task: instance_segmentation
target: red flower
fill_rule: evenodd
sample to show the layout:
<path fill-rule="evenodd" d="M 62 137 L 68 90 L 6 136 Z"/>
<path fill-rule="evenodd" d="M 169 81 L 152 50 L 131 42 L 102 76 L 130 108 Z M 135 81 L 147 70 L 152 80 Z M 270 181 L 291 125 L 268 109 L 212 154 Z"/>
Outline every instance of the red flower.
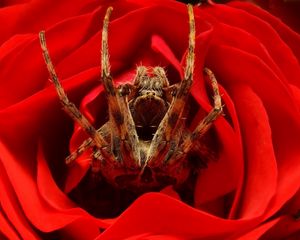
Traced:
<path fill-rule="evenodd" d="M 76 148 L 86 136 L 79 129 L 62 110 L 52 83 L 48 81 L 48 75 L 42 56 L 37 33 L 45 28 L 49 51 L 61 82 L 69 97 L 97 127 L 107 121 L 106 102 L 100 82 L 100 51 L 102 20 L 107 7 L 111 4 L 114 8 L 108 35 L 112 72 L 115 82 L 129 81 L 137 64 L 166 66 L 169 80 L 173 83 L 180 81 L 181 63 L 184 63 L 188 37 L 188 21 L 186 8 L 184 4 L 169 0 L 161 1 L 130 1 L 97 2 L 91 1 L 62 1 L 56 4 L 52 1 L 34 1 L 12 4 L 1 9 L 0 14 L 2 21 L 0 56 L 0 209 L 0 233 L 10 239 L 189 239 L 209 238 L 214 239 L 269 239 L 294 237 L 300 230 L 300 223 L 293 218 L 299 207 L 300 161 L 300 88 L 300 37 L 274 17 L 250 4 L 235 2 L 224 5 L 211 4 L 195 7 L 196 27 L 196 64 L 193 87 L 191 93 L 194 99 L 192 126 L 198 123 L 206 112 L 211 109 L 210 95 L 202 74 L 203 67 L 207 66 L 213 70 L 219 82 L 226 115 L 217 120 L 211 133 L 212 145 L 218 153 L 219 159 L 215 162 L 209 162 L 198 178 L 194 193 L 194 201 L 190 206 L 183 202 L 175 191 L 169 188 L 157 193 L 148 193 L 140 197 L 121 214 L 115 209 L 117 198 L 113 196 L 114 190 L 106 186 L 90 193 L 84 186 L 84 176 L 87 169 L 86 156 L 81 157 L 74 167 L 67 168 L 63 162 L 70 149 Z"/>

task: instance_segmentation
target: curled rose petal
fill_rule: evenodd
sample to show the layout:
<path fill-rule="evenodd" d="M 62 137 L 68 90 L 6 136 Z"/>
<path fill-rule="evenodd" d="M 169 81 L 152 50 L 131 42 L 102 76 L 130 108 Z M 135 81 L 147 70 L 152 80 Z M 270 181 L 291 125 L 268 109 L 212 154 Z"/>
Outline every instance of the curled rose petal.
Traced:
<path fill-rule="evenodd" d="M 73 2 L 67 1 L 62 2 L 58 5 L 51 1 L 29 1 L 23 0 L 25 1 L 5 1 L 6 3 L 1 2 L 0 17 L 0 21 L 7 23 L 2 26 L 2 32 L 0 40 L 0 44 L 1 44 L 12 36 L 19 34 L 30 33 L 39 31 L 43 28 L 46 28 L 66 19 L 83 14 L 98 6 L 98 4 L 96 4 L 92 1 L 85 1 L 84 3 L 80 1 Z M 40 21 L 36 21 L 37 18 Z"/>
<path fill-rule="evenodd" d="M 270 221 L 258 227 L 246 234 L 239 238 L 237 239 L 242 240 L 260 239 L 261 239 L 261 237 L 264 233 L 275 225 L 281 219 L 277 219 Z"/>
<path fill-rule="evenodd" d="M 300 7 L 299 1 L 295 1 L 291 0 L 290 1 L 278 0 L 263 1 L 259 0 L 255 0 L 254 2 L 272 14 L 276 16 L 281 19 L 284 23 L 299 33 L 300 32 L 299 23 L 299 19 L 298 15 Z"/>
<path fill-rule="evenodd" d="M 300 40 L 300 35 L 293 31 L 279 19 L 265 11 L 263 11 L 259 8 L 255 6 L 250 4 L 246 4 L 242 2 L 237 1 L 233 1 L 228 4 L 231 6 L 238 9 L 243 10 L 255 17 L 257 17 L 261 20 L 262 20 L 267 24 L 271 24 L 274 29 L 280 37 L 289 47 L 293 52 L 294 55 L 299 61 L 300 57 L 300 48 L 298 44 L 296 43 Z"/>
<path fill-rule="evenodd" d="M 137 235 L 145 232 L 162 233 L 168 233 L 169 236 L 190 239 L 200 237 L 218 236 L 220 239 L 228 237 L 233 232 L 237 233 L 248 227 L 252 226 L 260 219 L 243 220 L 233 221 L 217 218 L 204 212 L 199 211 L 188 206 L 179 201 L 162 194 L 156 193 L 149 193 L 140 197 L 133 205 L 129 207 L 113 225 L 97 238 L 97 240 L 112 239 L 123 239 L 132 235 Z M 144 221 L 146 216 L 147 221 Z M 182 221 L 183 218 L 186 221 Z"/>
<path fill-rule="evenodd" d="M 0 169 L 1 173 L 0 189 L 1 194 L 0 199 L 1 207 L 4 211 L 1 214 L 1 221 L 0 225 L 3 230 L 5 235 L 12 239 L 19 239 L 18 235 L 25 239 L 39 239 L 36 233 L 32 230 L 30 225 L 27 219 L 23 216 L 22 211 L 20 207 L 15 193 L 11 184 L 10 183 L 2 165 L 1 165 Z M 13 225 L 13 228 L 10 226 Z M 14 229 L 16 229 L 16 233 Z"/>

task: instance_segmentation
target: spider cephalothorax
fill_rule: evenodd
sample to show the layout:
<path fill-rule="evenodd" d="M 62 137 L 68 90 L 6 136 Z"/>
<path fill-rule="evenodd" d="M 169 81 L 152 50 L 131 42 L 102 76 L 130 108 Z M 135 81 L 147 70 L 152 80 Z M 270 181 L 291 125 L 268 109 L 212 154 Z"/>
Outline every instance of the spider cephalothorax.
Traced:
<path fill-rule="evenodd" d="M 171 102 L 169 90 L 169 83 L 166 77 L 165 71 L 160 67 L 156 67 L 152 69 L 147 69 L 146 67 L 142 66 L 137 68 L 137 72 L 134 84 L 135 89 L 131 95 L 128 99 L 129 106 L 137 132 L 139 139 L 144 140 L 151 140 L 157 129 L 160 123 L 167 111 Z"/>
<path fill-rule="evenodd" d="M 170 85 L 164 69 L 160 67 L 147 68 L 143 66 L 138 67 L 132 84 L 124 84 L 117 87 L 113 83 L 110 71 L 107 36 L 109 19 L 112 9 L 108 7 L 104 20 L 102 35 L 101 65 L 102 69 L 101 78 L 107 97 L 109 112 L 109 121 L 96 130 L 67 97 L 57 77 L 47 50 L 44 31 L 40 33 L 40 40 L 43 53 L 50 75 L 64 109 L 86 132 L 90 137 L 81 144 L 78 149 L 66 158 L 66 163 L 71 164 L 83 152 L 90 148 L 94 149 L 91 160 L 91 170 L 94 174 L 103 176 L 108 182 L 117 188 L 128 189 L 139 192 L 158 190 L 167 185 L 174 185 L 179 186 L 185 182 L 196 164 L 191 164 L 187 161 L 187 157 L 193 150 L 195 144 L 207 131 L 215 120 L 222 112 L 221 98 L 219 92 L 217 82 L 211 70 L 204 68 L 204 72 L 210 78 L 214 95 L 214 107 L 192 132 L 185 125 L 186 104 L 193 79 L 195 40 L 195 27 L 193 9 L 192 5 L 188 5 L 189 25 L 190 29 L 189 38 L 189 43 L 183 80 L 176 84 Z M 197 143 L 199 152 L 208 150 L 202 145 Z"/>

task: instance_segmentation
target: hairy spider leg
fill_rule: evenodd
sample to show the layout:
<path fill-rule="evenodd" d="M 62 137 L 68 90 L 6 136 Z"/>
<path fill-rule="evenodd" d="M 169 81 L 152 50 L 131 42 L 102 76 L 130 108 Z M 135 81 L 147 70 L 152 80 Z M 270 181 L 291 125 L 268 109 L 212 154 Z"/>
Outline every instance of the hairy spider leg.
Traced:
<path fill-rule="evenodd" d="M 198 125 L 193 132 L 186 137 L 180 147 L 184 153 L 188 153 L 191 149 L 193 145 L 193 143 L 201 138 L 209 129 L 214 121 L 221 115 L 223 111 L 223 107 L 221 101 L 221 97 L 219 91 L 218 84 L 215 76 L 213 72 L 208 68 L 204 68 L 204 71 L 208 76 L 210 80 L 213 90 L 214 96 L 213 95 L 214 102 L 214 106 L 208 114 Z"/>
<path fill-rule="evenodd" d="M 54 84 L 56 90 L 58 95 L 64 111 L 75 121 L 79 124 L 90 137 L 95 145 L 99 148 L 104 156 L 109 154 L 105 149 L 108 144 L 102 136 L 96 130 L 86 118 L 79 110 L 74 103 L 70 102 L 58 78 L 51 60 L 46 43 L 45 31 L 41 31 L 39 34 L 40 44 L 42 49 L 45 62 L 51 79 Z M 90 142 L 90 145 L 88 139 L 83 148 L 79 152 L 84 150 L 92 145 Z M 75 158 L 71 158 L 66 160 L 68 164 L 72 162 Z"/>
<path fill-rule="evenodd" d="M 94 147 L 95 145 L 95 144 L 92 138 L 89 138 L 84 141 L 83 141 L 81 145 L 66 158 L 65 161 L 68 166 L 70 164 L 75 160 L 84 152 L 88 149 Z M 109 130 L 109 124 L 107 123 L 98 129 L 97 130 L 98 134 L 99 134 L 108 142 L 110 142 L 110 138 L 108 128 Z M 102 160 L 103 156 L 101 155 L 101 151 L 97 150 L 98 151 L 94 150 L 94 152 L 92 156 L 99 156 Z M 93 166 L 93 161 L 92 163 L 92 168 Z"/>
<path fill-rule="evenodd" d="M 68 165 L 75 161 L 80 155 L 88 149 L 94 146 L 95 145 L 92 139 L 93 138 L 89 138 L 87 139 L 74 151 L 65 159 L 65 163 Z"/>
<path fill-rule="evenodd" d="M 168 110 L 160 124 L 156 133 L 153 138 L 150 148 L 149 148 L 147 164 L 151 167 L 159 166 L 160 165 L 171 157 L 170 153 L 174 152 L 178 145 L 180 138 L 176 137 L 181 135 L 177 133 L 181 128 L 179 123 L 183 122 L 182 121 L 182 117 L 184 109 L 193 80 L 194 63 L 195 55 L 195 23 L 193 10 L 193 6 L 190 4 L 188 4 L 189 27 L 190 31 L 189 34 L 189 38 L 188 51 L 186 59 L 186 65 L 184 75 L 184 79 L 180 83 L 175 95 Z"/>
<path fill-rule="evenodd" d="M 210 160 L 215 159 L 216 157 L 213 151 L 204 144 L 199 141 L 205 134 L 210 128 L 215 120 L 221 115 L 223 111 L 223 107 L 221 101 L 221 97 L 219 91 L 218 84 L 215 76 L 211 70 L 207 68 L 204 68 L 204 73 L 208 75 L 211 83 L 214 95 L 213 97 L 214 101 L 214 106 L 208 114 L 203 119 L 197 126 L 192 133 L 186 133 L 182 141 L 176 150 L 176 154 L 173 155 L 168 162 L 169 170 L 177 168 L 178 166 L 182 166 L 183 162 L 186 161 L 186 155 L 191 151 L 192 151 L 198 154 L 200 158 L 196 161 L 198 161 L 196 165 L 198 165 L 201 167 L 206 167 L 207 161 Z"/>
<path fill-rule="evenodd" d="M 106 14 L 103 22 L 102 37 L 101 64 L 101 79 L 104 86 L 106 92 L 109 110 L 109 118 L 111 130 L 111 149 L 115 159 L 119 164 L 123 164 L 128 167 L 135 167 L 140 161 L 140 154 L 138 148 L 138 136 L 136 132 L 134 122 L 131 115 L 128 104 L 127 94 L 125 94 L 124 88 L 122 89 L 115 88 L 112 81 L 112 77 L 110 72 L 110 68 L 108 46 L 108 29 L 109 19 L 112 11 L 112 7 L 109 7 L 106 12 Z"/>

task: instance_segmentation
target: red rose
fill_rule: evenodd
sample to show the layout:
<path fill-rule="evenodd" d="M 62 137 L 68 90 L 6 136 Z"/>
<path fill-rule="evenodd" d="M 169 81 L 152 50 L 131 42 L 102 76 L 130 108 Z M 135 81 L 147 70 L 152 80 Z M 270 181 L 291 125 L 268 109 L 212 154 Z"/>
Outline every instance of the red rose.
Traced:
<path fill-rule="evenodd" d="M 84 4 L 65 1 L 58 3 L 37 1 L 21 3 L 0 9 L 0 17 L 5 23 L 1 35 L 3 43 L 0 48 L 0 80 L 0 234 L 10 239 L 198 239 L 256 239 L 293 238 L 300 230 L 300 222 L 293 217 L 299 209 L 300 160 L 300 80 L 300 37 L 271 15 L 249 4 L 236 2 L 225 5 L 209 4 L 195 7 L 196 27 L 196 63 L 192 93 L 194 101 L 190 109 L 194 114 L 191 125 L 196 125 L 211 108 L 211 93 L 202 72 L 204 66 L 211 68 L 215 74 L 220 86 L 225 115 L 216 121 L 209 137 L 218 157 L 217 161 L 208 163 L 208 167 L 200 172 L 194 192 L 194 201 L 190 206 L 182 201 L 177 193 L 170 186 L 161 192 L 143 194 L 122 213 L 113 207 L 118 200 L 112 189 L 106 186 L 90 193 L 84 185 L 84 177 L 88 167 L 88 155 L 81 156 L 73 167 L 67 168 L 63 159 L 86 138 L 81 129 L 62 111 L 53 84 L 48 81 L 48 74 L 42 56 L 37 33 L 45 28 L 49 51 L 61 82 L 69 97 L 97 128 L 107 121 L 106 102 L 100 82 L 100 51 L 102 20 L 109 4 L 114 7 L 108 35 L 111 65 L 114 81 L 119 83 L 132 79 L 137 64 L 152 66 L 160 65 L 166 68 L 171 83 L 179 82 L 188 42 L 188 22 L 186 5 L 173 1 L 133 1 L 96 2 L 88 1 Z"/>

